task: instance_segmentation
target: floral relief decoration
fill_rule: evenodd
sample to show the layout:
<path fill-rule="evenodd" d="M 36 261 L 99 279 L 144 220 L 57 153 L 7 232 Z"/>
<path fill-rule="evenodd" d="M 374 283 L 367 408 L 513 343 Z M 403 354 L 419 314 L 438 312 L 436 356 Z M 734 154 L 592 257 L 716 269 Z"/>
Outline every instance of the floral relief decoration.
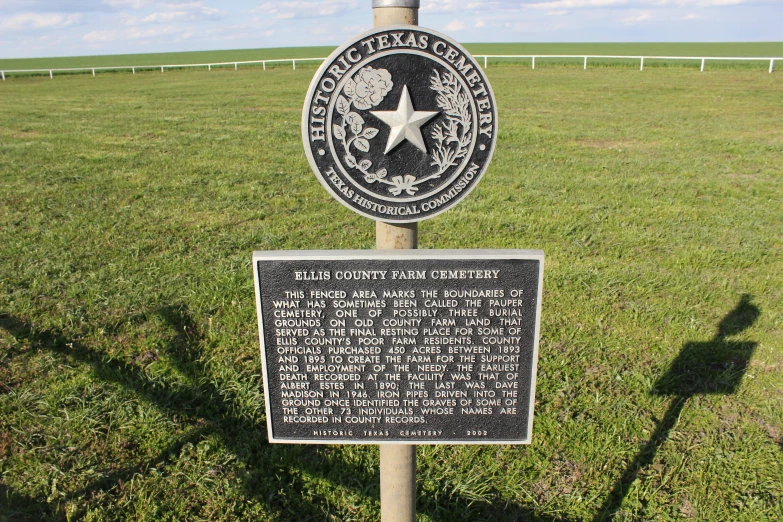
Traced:
<path fill-rule="evenodd" d="M 373 162 L 368 159 L 357 159 L 351 152 L 351 146 L 361 152 L 369 152 L 370 148 L 369 140 L 373 139 L 380 131 L 376 128 L 370 127 L 364 128 L 365 121 L 359 113 L 352 111 L 352 107 L 361 110 L 366 110 L 377 106 L 390 91 L 394 85 L 389 72 L 384 69 L 374 69 L 367 65 L 347 81 L 343 91 L 345 95 L 338 95 L 335 108 L 342 117 L 340 122 L 334 124 L 332 129 L 334 137 L 340 141 L 345 152 L 344 161 L 350 168 L 354 168 L 362 172 L 366 181 L 371 183 L 375 181 L 385 179 L 387 175 L 387 169 L 380 169 L 375 172 L 369 172 Z"/>
<path fill-rule="evenodd" d="M 366 154 L 370 149 L 370 141 L 380 133 L 377 128 L 365 127 L 365 119 L 352 109 L 368 110 L 379 105 L 394 85 L 390 73 L 384 69 L 375 69 L 367 65 L 346 82 L 343 91 L 344 95 L 339 95 L 336 102 L 336 110 L 342 117 L 339 123 L 333 124 L 333 136 L 342 143 L 345 154 L 343 158 L 347 166 L 359 170 L 367 183 L 377 182 L 389 185 L 389 192 L 396 197 L 403 193 L 414 195 L 418 190 L 418 185 L 440 176 L 450 168 L 459 164 L 467 154 L 472 138 L 471 128 L 472 122 L 469 97 L 455 76 L 447 71 L 441 74 L 435 69 L 430 79 L 430 88 L 437 93 L 437 104 L 447 118 L 434 127 L 431 134 L 435 142 L 431 165 L 436 167 L 434 172 L 420 179 L 410 174 L 398 175 L 388 179 L 385 167 L 371 173 L 373 162 L 369 159 L 358 159 L 351 151 L 351 147 Z"/>

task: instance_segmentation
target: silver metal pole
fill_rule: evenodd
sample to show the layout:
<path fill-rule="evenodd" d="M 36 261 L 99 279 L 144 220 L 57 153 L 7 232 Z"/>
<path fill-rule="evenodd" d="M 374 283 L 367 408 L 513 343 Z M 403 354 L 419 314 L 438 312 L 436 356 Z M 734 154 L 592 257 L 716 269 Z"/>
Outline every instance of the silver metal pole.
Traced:
<path fill-rule="evenodd" d="M 415 522 L 416 514 L 416 445 L 405 445 L 392 444 L 380 446 L 381 522 Z M 373 9 L 374 27 L 390 25 L 418 25 L 418 11 L 420 4 L 419 0 L 373 0 L 372 5 Z M 376 221 L 376 249 L 417 249 L 418 223 L 402 224 L 392 224 Z"/>
<path fill-rule="evenodd" d="M 415 504 L 416 492 L 416 445 L 381 445 L 380 449 L 381 487 L 381 522 L 416 522 L 416 508 Z"/>
<path fill-rule="evenodd" d="M 700 72 L 703 72 L 704 70 L 705 62 L 705 58 L 702 58 L 701 61 L 701 65 Z"/>
<path fill-rule="evenodd" d="M 379 27 L 387 25 L 418 25 L 418 11 L 420 4 L 420 0 L 372 0 L 374 23 L 374 27 Z"/>
<path fill-rule="evenodd" d="M 772 73 L 774 70 L 774 64 L 775 60 L 773 59 L 770 60 L 769 73 Z"/>
<path fill-rule="evenodd" d="M 641 57 L 640 64 L 640 71 L 643 71 L 644 63 L 644 57 Z"/>

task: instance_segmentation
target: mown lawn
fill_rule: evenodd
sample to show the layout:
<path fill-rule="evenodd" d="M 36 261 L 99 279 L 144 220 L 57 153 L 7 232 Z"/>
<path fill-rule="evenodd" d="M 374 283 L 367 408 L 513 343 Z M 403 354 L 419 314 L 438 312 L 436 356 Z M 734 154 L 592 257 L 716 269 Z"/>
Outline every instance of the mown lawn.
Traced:
<path fill-rule="evenodd" d="M 379 517 L 378 450 L 374 446 L 267 445 L 250 259 L 253 249 L 368 249 L 374 246 L 374 225 L 331 199 L 309 170 L 300 142 L 301 105 L 313 69 L 282 70 L 255 69 L 13 79 L 0 84 L 0 422 L 0 520 L 373 520 Z M 541 248 L 547 255 L 535 425 L 531 446 L 421 446 L 418 450 L 419 520 L 715 520 L 783 520 L 783 239 L 783 75 L 747 70 L 718 71 L 549 68 L 538 70 L 510 66 L 488 69 L 500 107 L 500 134 L 494 162 L 479 187 L 460 206 L 420 226 L 420 248 Z"/>

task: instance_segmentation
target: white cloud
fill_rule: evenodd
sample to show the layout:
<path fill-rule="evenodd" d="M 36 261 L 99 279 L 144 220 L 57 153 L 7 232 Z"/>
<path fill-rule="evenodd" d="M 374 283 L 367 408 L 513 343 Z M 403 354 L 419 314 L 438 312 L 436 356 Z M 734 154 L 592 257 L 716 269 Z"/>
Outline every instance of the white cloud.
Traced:
<path fill-rule="evenodd" d="M 320 1 L 304 0 L 299 1 L 267 2 L 250 11 L 253 13 L 273 16 L 278 19 L 309 18 L 316 18 L 320 16 L 333 16 L 357 9 L 360 6 L 356 0 L 324 0 Z"/>
<path fill-rule="evenodd" d="M 170 12 L 156 12 L 137 20 L 142 23 L 150 23 L 171 22 L 172 20 L 183 19 L 187 19 L 190 13 L 183 11 L 172 11 Z"/>
<path fill-rule="evenodd" d="M 628 4 L 628 0 L 554 0 L 554 1 L 525 4 L 526 7 L 533 9 L 548 9 L 552 10 L 563 9 L 573 9 L 593 7 L 599 7 L 622 6 Z"/>
<path fill-rule="evenodd" d="M 695 20 L 703 18 L 699 15 L 695 13 L 690 13 L 679 19 L 686 21 L 689 20 Z"/>
<path fill-rule="evenodd" d="M 668 6 L 677 7 L 686 7 L 690 6 L 701 7 L 711 7 L 734 6 L 744 4 L 774 4 L 775 0 L 551 0 L 545 1 L 522 2 L 523 7 L 531 9 L 569 9 L 592 8 L 620 7 L 637 8 L 660 8 Z"/>
<path fill-rule="evenodd" d="M 108 12 L 113 10 L 111 6 L 102 2 L 102 0 L 0 0 L 0 12 L 17 14 L 26 12 L 49 13 L 84 13 L 101 11 Z"/>
<path fill-rule="evenodd" d="M 749 3 L 748 0 L 705 0 L 689 1 L 681 1 L 680 4 L 683 5 L 694 4 L 699 7 L 712 7 L 731 6 Z"/>
<path fill-rule="evenodd" d="M 206 6 L 203 2 L 195 2 L 183 4 L 169 4 L 165 6 L 171 9 L 152 13 L 138 20 L 142 23 L 167 23 L 175 21 L 193 21 L 209 19 L 217 19 L 221 18 L 221 12 L 217 9 Z"/>
<path fill-rule="evenodd" d="M 442 0 L 437 2 L 429 1 L 422 2 L 420 12 L 426 14 L 446 13 L 479 10 L 487 11 L 488 10 L 495 10 L 502 7 L 506 3 L 513 5 L 511 2 L 493 1 L 492 0 L 480 2 L 473 0 Z"/>
<path fill-rule="evenodd" d="M 570 13 L 570 11 L 566 10 L 554 10 L 552 11 L 547 11 L 545 14 L 549 16 L 562 16 L 566 15 Z"/>
<path fill-rule="evenodd" d="M 460 20 L 453 20 L 443 29 L 446 31 L 459 31 L 464 29 L 465 28 L 465 24 Z"/>
<path fill-rule="evenodd" d="M 113 30 L 93 31 L 84 35 L 82 40 L 91 43 L 135 40 L 176 35 L 181 38 L 188 33 L 179 28 L 171 26 L 162 26 L 144 29 L 138 28 L 132 28 L 121 30 Z"/>
<path fill-rule="evenodd" d="M 79 23 L 81 19 L 81 14 L 43 13 L 20 13 L 7 19 L 0 21 L 0 29 L 12 31 L 21 31 L 35 29 L 58 29 Z"/>
<path fill-rule="evenodd" d="M 101 3 L 115 8 L 122 8 L 139 9 L 151 3 L 151 0 L 101 0 Z"/>
<path fill-rule="evenodd" d="M 475 28 L 480 28 L 485 26 L 485 21 L 481 18 L 477 18 L 474 25 Z"/>
<path fill-rule="evenodd" d="M 637 14 L 626 17 L 622 20 L 623 23 L 628 24 L 634 24 L 638 23 L 652 20 L 653 16 L 651 12 L 647 11 L 644 11 Z"/>
<path fill-rule="evenodd" d="M 168 24 L 180 22 L 188 22 L 210 20 L 219 20 L 224 18 L 225 13 L 217 9 L 209 7 L 203 2 L 193 2 L 189 3 L 181 3 L 177 4 L 163 3 L 156 5 L 160 10 L 145 15 L 131 16 L 125 13 L 120 14 L 123 25 L 130 26 L 135 26 L 149 24 Z"/>

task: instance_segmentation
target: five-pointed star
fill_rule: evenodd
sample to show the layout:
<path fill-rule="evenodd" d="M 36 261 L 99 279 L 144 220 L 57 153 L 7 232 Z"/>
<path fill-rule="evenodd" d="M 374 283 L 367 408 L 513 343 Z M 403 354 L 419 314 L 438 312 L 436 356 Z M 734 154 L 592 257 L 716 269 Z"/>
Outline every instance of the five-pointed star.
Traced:
<path fill-rule="evenodd" d="M 406 85 L 403 89 L 397 110 L 393 111 L 371 111 L 369 112 L 390 126 L 390 134 L 384 154 L 386 154 L 406 139 L 423 152 L 427 152 L 426 147 L 421 134 L 420 127 L 440 112 L 436 111 L 434 112 L 426 111 L 415 111 Z"/>

